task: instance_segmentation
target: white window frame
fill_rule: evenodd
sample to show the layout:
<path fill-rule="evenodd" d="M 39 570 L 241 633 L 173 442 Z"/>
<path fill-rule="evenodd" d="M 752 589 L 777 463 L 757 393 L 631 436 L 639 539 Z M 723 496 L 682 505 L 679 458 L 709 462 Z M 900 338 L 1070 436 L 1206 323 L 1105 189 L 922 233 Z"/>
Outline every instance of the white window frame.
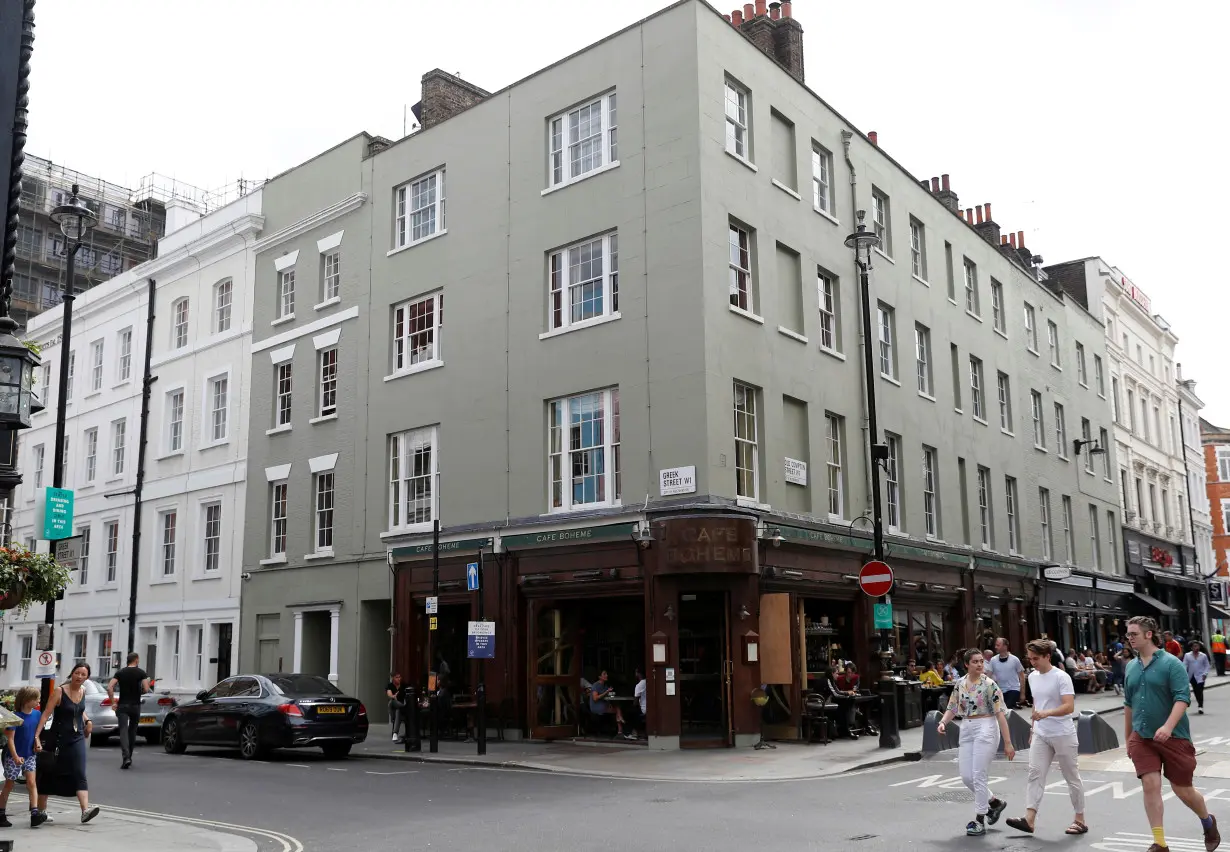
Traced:
<path fill-rule="evenodd" d="M 86 430 L 84 435 L 85 451 L 85 478 L 86 482 L 91 483 L 95 481 L 97 472 L 97 457 L 98 435 L 97 426 Z"/>
<path fill-rule="evenodd" d="M 1108 481 L 1112 481 L 1111 469 L 1110 438 L 1108 430 L 1102 427 L 1099 431 L 1099 447 L 1104 451 L 1102 454 L 1104 478 Z"/>
<path fill-rule="evenodd" d="M 220 500 L 212 500 L 201 504 L 202 573 L 208 576 L 220 574 L 222 551 L 222 540 L 223 508 Z"/>
<path fill-rule="evenodd" d="M 1075 346 L 1078 383 L 1083 387 L 1088 387 L 1088 380 L 1084 346 L 1081 342 L 1076 341 Z"/>
<path fill-rule="evenodd" d="M 621 505 L 620 434 L 619 413 L 619 388 L 610 388 L 556 399 L 548 402 L 547 433 L 547 474 L 548 512 L 560 512 L 616 506 Z M 584 431 L 580 422 L 574 424 L 573 419 L 581 405 L 592 406 L 596 398 L 601 410 L 602 443 L 583 447 L 582 452 L 601 451 L 603 473 L 597 474 L 583 473 L 581 479 L 601 477 L 601 498 L 590 502 L 578 502 L 573 498 L 575 483 L 572 433 L 575 428 L 579 437 Z"/>
<path fill-rule="evenodd" d="M 293 360 L 287 360 L 274 365 L 274 392 L 273 429 L 279 429 L 289 428 L 292 424 L 293 408 Z"/>
<path fill-rule="evenodd" d="M 750 92 L 727 77 L 725 81 L 724 96 L 725 128 L 725 146 L 728 153 L 747 162 L 751 162 L 750 140 Z"/>
<path fill-rule="evenodd" d="M 133 337 L 132 327 L 120 330 L 118 347 L 120 355 L 117 364 L 117 382 L 126 382 L 131 378 Z"/>
<path fill-rule="evenodd" d="M 230 396 L 229 389 L 230 370 L 210 376 L 205 383 L 205 400 L 204 411 L 208 412 L 208 440 L 204 442 L 207 447 L 226 443 L 229 439 L 229 414 Z"/>
<path fill-rule="evenodd" d="M 233 279 L 227 278 L 217 282 L 214 286 L 214 333 L 219 334 L 230 330 L 232 323 L 233 293 Z"/>
<path fill-rule="evenodd" d="M 43 363 L 40 399 L 46 407 L 46 410 L 52 410 L 50 399 L 51 387 L 52 361 L 49 359 Z"/>
<path fill-rule="evenodd" d="M 184 421 L 186 390 L 183 386 L 167 391 L 164 402 L 166 413 L 167 430 L 165 436 L 167 455 L 183 452 L 184 447 Z"/>
<path fill-rule="evenodd" d="M 838 415 L 826 412 L 825 417 L 826 466 L 827 472 L 828 504 L 829 516 L 840 520 L 845 517 L 844 506 L 844 486 L 842 424 L 842 418 Z"/>
<path fill-rule="evenodd" d="M 927 282 L 927 266 L 925 226 L 918 220 L 910 216 L 909 224 L 910 232 L 911 270 L 913 276 L 923 282 Z"/>
<path fill-rule="evenodd" d="M 1075 558 L 1074 520 L 1071 497 L 1064 494 L 1061 499 L 1061 506 L 1063 518 L 1063 532 L 1065 547 L 1065 562 L 1069 564 L 1075 564 Z"/>
<path fill-rule="evenodd" d="M 91 537 L 92 527 L 88 524 L 77 529 L 77 534 L 80 538 L 80 556 L 78 564 L 78 583 L 80 587 L 88 587 Z"/>
<path fill-rule="evenodd" d="M 105 354 L 104 342 L 103 338 L 92 342 L 90 346 L 91 352 L 91 393 L 101 391 L 103 383 Z"/>
<path fill-rule="evenodd" d="M 157 564 L 160 569 L 157 576 L 161 579 L 174 578 L 177 574 L 178 512 L 178 508 L 171 508 L 158 512 L 159 535 Z"/>
<path fill-rule="evenodd" d="M 336 299 L 340 299 L 341 251 L 340 247 L 321 253 L 321 278 L 322 284 L 321 299 L 322 305 Z"/>
<path fill-rule="evenodd" d="M 402 184 L 394 189 L 394 210 L 393 251 L 409 248 L 446 233 L 446 169 L 441 167 Z M 415 217 L 421 215 L 419 222 L 415 224 Z M 419 236 L 413 236 L 417 228 Z"/>
<path fill-rule="evenodd" d="M 1223 482 L 1230 482 L 1230 446 L 1220 446 L 1215 448 L 1218 476 L 1218 481 Z M 1230 533 L 1230 524 L 1224 528 Z"/>
<path fill-rule="evenodd" d="M 1050 493 L 1049 489 L 1042 487 L 1039 491 L 1039 512 L 1042 543 L 1042 555 L 1045 560 L 1051 560 L 1053 555 L 1053 545 L 1051 525 L 1051 514 Z"/>
<path fill-rule="evenodd" d="M 1064 407 L 1061 403 L 1055 402 L 1054 407 L 1055 431 L 1057 445 L 1056 452 L 1059 458 L 1068 459 L 1067 448 L 1066 415 Z"/>
<path fill-rule="evenodd" d="M 104 521 L 104 533 L 106 540 L 105 565 L 105 583 L 110 584 L 117 582 L 118 576 L 119 553 L 120 549 L 119 534 L 120 524 L 118 520 Z"/>
<path fill-rule="evenodd" d="M 389 443 L 388 518 L 390 531 L 424 531 L 432 527 L 432 522 L 439 517 L 439 494 L 440 478 L 439 455 L 439 431 L 437 426 L 428 426 L 390 435 Z M 416 466 L 415 462 L 422 449 L 426 449 L 426 464 Z M 408 516 L 415 509 L 419 519 L 411 521 Z M 411 497 L 412 493 L 420 495 L 425 489 L 429 492 L 425 500 L 422 496 Z"/>
<path fill-rule="evenodd" d="M 963 257 L 963 270 L 965 293 L 965 309 L 968 314 L 976 317 L 980 317 L 980 298 L 977 269 L 977 265 L 973 261 Z"/>
<path fill-rule="evenodd" d="M 317 354 L 319 388 L 317 417 L 322 418 L 336 416 L 338 409 L 338 401 L 339 349 L 336 345 L 319 350 Z"/>
<path fill-rule="evenodd" d="M 984 365 L 982 360 L 972 354 L 969 358 L 969 367 L 971 398 L 971 406 L 972 416 L 976 419 L 986 423 L 986 417 L 984 391 Z"/>
<path fill-rule="evenodd" d="M 1118 554 L 1116 543 L 1115 527 L 1116 527 L 1114 511 L 1107 510 L 1107 552 L 1110 558 L 1110 570 L 1115 573 L 1119 572 Z"/>
<path fill-rule="evenodd" d="M 916 367 L 917 387 L 919 394 L 934 399 L 934 389 L 930 331 L 926 326 L 916 323 L 915 330 Z"/>
<path fill-rule="evenodd" d="M 124 472 L 126 457 L 126 442 L 127 418 L 115 420 L 111 424 L 112 468 L 112 477 L 122 477 Z"/>
<path fill-rule="evenodd" d="M 549 190 L 562 187 L 618 166 L 618 108 L 616 91 L 612 90 L 549 118 L 547 125 L 547 169 Z M 580 138 L 582 111 L 588 116 L 597 115 L 596 130 L 591 120 L 588 128 L 590 132 L 584 139 Z"/>
<path fill-rule="evenodd" d="M 891 201 L 888 195 L 873 187 L 872 196 L 872 211 L 873 231 L 879 239 L 877 250 L 886 257 L 892 259 Z"/>
<path fill-rule="evenodd" d="M 1014 429 L 1010 378 L 1006 373 L 997 372 L 997 392 L 999 411 L 1001 423 L 1001 430 L 1008 433 L 1013 433 Z"/>
<path fill-rule="evenodd" d="M 43 487 L 46 456 L 45 445 L 40 444 L 33 446 L 32 450 L 34 474 L 33 483 L 36 491 Z"/>
<path fill-rule="evenodd" d="M 172 681 L 178 683 L 180 679 L 181 630 L 179 626 L 177 625 L 168 628 L 168 644 L 171 650 L 172 664 Z"/>
<path fill-rule="evenodd" d="M 97 679 L 105 679 L 110 677 L 112 672 L 112 632 L 108 630 L 96 634 L 96 665 L 94 674 Z"/>
<path fill-rule="evenodd" d="M 1028 303 L 1024 303 L 1025 330 L 1025 337 L 1027 350 L 1036 355 L 1038 354 L 1038 342 L 1035 307 Z"/>
<path fill-rule="evenodd" d="M 1059 334 L 1057 324 L 1052 320 L 1047 320 L 1048 344 L 1050 356 L 1050 362 L 1052 366 L 1058 369 L 1062 369 L 1059 345 Z"/>
<path fill-rule="evenodd" d="M 335 471 L 331 469 L 315 473 L 313 485 L 313 529 L 314 553 L 321 555 L 332 555 L 334 551 L 335 509 Z"/>
<path fill-rule="evenodd" d="M 991 495 L 990 470 L 980 465 L 977 469 L 977 481 L 980 539 L 982 548 L 986 550 L 993 550 L 993 518 L 991 510 Z"/>
<path fill-rule="evenodd" d="M 174 301 L 171 307 L 172 323 L 171 346 L 173 350 L 183 349 L 188 345 L 190 314 L 190 301 L 188 297 L 183 297 Z"/>
<path fill-rule="evenodd" d="M 881 377 L 896 381 L 897 375 L 895 309 L 880 301 L 877 305 L 878 352 L 878 364 Z"/>
<path fill-rule="evenodd" d="M 839 290 L 837 279 L 822 268 L 817 266 L 817 288 L 821 330 L 820 347 L 828 352 L 840 354 L 841 349 L 839 302 Z"/>
<path fill-rule="evenodd" d="M 885 476 L 886 512 L 886 526 L 890 533 L 902 533 L 904 529 L 904 522 L 900 476 L 901 441 L 897 436 L 885 434 L 885 439 L 888 455 L 884 468 Z"/>
<path fill-rule="evenodd" d="M 270 560 L 286 560 L 288 539 L 288 510 L 289 502 L 288 479 L 280 479 L 269 483 L 269 512 L 270 521 L 269 538 Z"/>
<path fill-rule="evenodd" d="M 1090 503 L 1089 508 L 1090 531 L 1092 567 L 1102 569 L 1102 558 L 1100 532 L 1100 527 L 1098 515 L 1098 508 L 1096 504 Z"/>
<path fill-rule="evenodd" d="M 752 269 L 753 239 L 751 230 L 732 221 L 728 227 L 728 254 L 729 274 L 728 291 L 730 306 L 735 309 L 751 315 L 756 313 L 754 277 Z"/>
<path fill-rule="evenodd" d="M 991 280 L 991 288 L 993 323 L 993 328 L 997 331 L 1006 336 L 1006 313 L 1004 303 L 1004 292 L 1002 283 L 992 277 Z"/>
<path fill-rule="evenodd" d="M 69 352 L 68 357 L 69 361 L 67 382 L 65 388 L 65 397 L 67 404 L 73 403 L 75 375 L 75 350 Z"/>
<path fill-rule="evenodd" d="M 566 246 L 548 254 L 548 312 L 547 325 L 549 331 L 586 327 L 619 317 L 618 232 L 611 232 Z M 583 310 L 579 317 L 574 319 L 576 309 L 593 303 L 594 298 L 584 298 L 587 294 L 596 296 L 601 308 L 591 313 Z"/>
<path fill-rule="evenodd" d="M 812 156 L 813 206 L 817 211 L 832 217 L 834 206 L 832 179 L 833 169 L 832 170 L 833 158 L 831 152 L 813 141 Z"/>
<path fill-rule="evenodd" d="M 392 332 L 393 350 L 391 354 L 393 376 L 405 375 L 443 365 L 441 345 L 443 292 L 437 291 L 419 296 L 394 306 L 392 313 Z M 412 316 L 412 309 L 431 302 L 431 324 L 415 331 L 410 328 L 412 320 L 420 321 L 426 312 L 421 310 L 416 316 Z M 416 337 L 420 338 L 416 347 Z"/>
<path fill-rule="evenodd" d="M 1007 516 L 1009 554 L 1017 555 L 1020 551 L 1020 532 L 1017 481 L 1015 477 L 1005 476 L 1005 504 Z"/>
<path fill-rule="evenodd" d="M 1094 370 L 1095 388 L 1098 396 L 1105 400 L 1106 396 L 1105 376 L 1103 360 L 1100 355 L 1094 354 L 1093 358 L 1094 364 Z"/>
<path fill-rule="evenodd" d="M 1031 412 L 1033 423 L 1034 446 L 1038 449 L 1045 449 L 1046 436 L 1042 394 L 1035 390 L 1031 390 Z"/>
<path fill-rule="evenodd" d="M 295 265 L 292 265 L 284 269 L 278 270 L 278 288 L 276 302 L 276 321 L 286 321 L 295 317 L 295 303 L 296 299 L 295 288 L 296 283 L 295 279 L 296 273 Z"/>
<path fill-rule="evenodd" d="M 922 455 L 923 497 L 925 533 L 928 539 L 937 540 L 940 535 L 937 467 L 937 451 L 933 448 L 924 445 Z"/>
<path fill-rule="evenodd" d="M 34 636 L 31 634 L 20 636 L 22 656 L 21 654 L 20 678 L 23 683 L 28 682 L 31 678 L 32 673 L 34 649 L 33 650 Z"/>

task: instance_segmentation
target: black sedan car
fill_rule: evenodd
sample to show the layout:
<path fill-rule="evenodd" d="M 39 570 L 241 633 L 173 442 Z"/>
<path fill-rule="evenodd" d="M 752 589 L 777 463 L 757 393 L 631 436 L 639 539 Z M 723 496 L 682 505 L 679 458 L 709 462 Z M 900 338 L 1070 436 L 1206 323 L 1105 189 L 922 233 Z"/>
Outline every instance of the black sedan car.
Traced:
<path fill-rule="evenodd" d="M 168 713 L 162 728 L 162 740 L 166 753 L 182 754 L 188 746 L 237 747 L 243 759 L 255 759 L 276 748 L 321 747 L 327 757 L 338 758 L 348 755 L 353 745 L 366 739 L 369 727 L 366 708 L 359 700 L 346 696 L 330 681 L 320 676 L 300 674 L 238 675 L 223 681 L 212 689 L 198 694 L 195 701 L 179 705 Z"/>

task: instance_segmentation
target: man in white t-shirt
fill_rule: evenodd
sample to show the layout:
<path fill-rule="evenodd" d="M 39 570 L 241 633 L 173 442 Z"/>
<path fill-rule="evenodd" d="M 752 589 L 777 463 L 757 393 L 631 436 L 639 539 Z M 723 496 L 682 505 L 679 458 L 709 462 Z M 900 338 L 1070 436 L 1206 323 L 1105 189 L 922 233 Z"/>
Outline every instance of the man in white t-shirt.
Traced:
<path fill-rule="evenodd" d="M 637 725 L 637 721 L 643 726 L 647 737 L 647 684 L 644 675 L 639 667 L 635 673 L 637 681 L 634 690 L 634 697 L 638 703 L 640 716 L 639 720 L 634 720 L 633 725 L 634 731 L 630 738 L 636 738 L 635 730 Z"/>
<path fill-rule="evenodd" d="M 987 661 L 987 671 L 1000 687 L 1005 705 L 1008 710 L 1016 709 L 1025 687 L 1025 679 L 1024 668 L 1019 658 L 1009 652 L 1009 644 L 1005 638 L 999 637 L 995 643 L 995 654 Z"/>
<path fill-rule="evenodd" d="M 1072 680 L 1066 671 L 1051 664 L 1055 644 L 1047 640 L 1035 640 L 1027 644 L 1027 654 L 1033 670 L 1028 677 L 1033 703 L 1032 728 L 1027 789 L 1027 809 L 1024 817 L 1007 819 L 1007 826 L 1031 835 L 1034 831 L 1036 816 L 1045 792 L 1047 776 L 1053 760 L 1057 760 L 1067 786 L 1075 817 L 1064 833 L 1071 835 L 1085 834 L 1089 830 L 1084 818 L 1084 792 L 1078 764 L 1078 741 L 1075 724 L 1075 692 Z"/>

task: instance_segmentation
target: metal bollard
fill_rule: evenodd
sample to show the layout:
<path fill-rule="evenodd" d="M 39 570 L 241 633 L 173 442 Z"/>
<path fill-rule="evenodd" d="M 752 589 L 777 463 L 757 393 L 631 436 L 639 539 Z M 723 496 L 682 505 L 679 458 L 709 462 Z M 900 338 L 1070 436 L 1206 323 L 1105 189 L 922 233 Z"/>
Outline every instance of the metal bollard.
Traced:
<path fill-rule="evenodd" d="M 409 715 L 406 721 L 406 733 L 404 737 L 404 749 L 405 753 L 420 752 L 422 746 L 419 725 L 419 710 L 416 689 L 412 686 L 408 686 L 406 690 L 406 707 Z"/>

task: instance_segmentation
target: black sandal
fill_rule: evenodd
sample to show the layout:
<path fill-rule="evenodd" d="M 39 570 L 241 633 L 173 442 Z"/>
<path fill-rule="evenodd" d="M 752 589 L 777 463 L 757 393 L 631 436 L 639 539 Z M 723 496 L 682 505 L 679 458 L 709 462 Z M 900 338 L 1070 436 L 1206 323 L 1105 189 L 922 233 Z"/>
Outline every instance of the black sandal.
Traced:
<path fill-rule="evenodd" d="M 1010 818 L 1006 820 L 1006 825 L 1020 832 L 1030 834 L 1034 834 L 1034 828 L 1031 828 L 1024 817 Z"/>
<path fill-rule="evenodd" d="M 1085 823 L 1073 821 L 1065 831 L 1065 834 L 1070 835 L 1082 835 L 1088 833 L 1089 827 Z"/>

